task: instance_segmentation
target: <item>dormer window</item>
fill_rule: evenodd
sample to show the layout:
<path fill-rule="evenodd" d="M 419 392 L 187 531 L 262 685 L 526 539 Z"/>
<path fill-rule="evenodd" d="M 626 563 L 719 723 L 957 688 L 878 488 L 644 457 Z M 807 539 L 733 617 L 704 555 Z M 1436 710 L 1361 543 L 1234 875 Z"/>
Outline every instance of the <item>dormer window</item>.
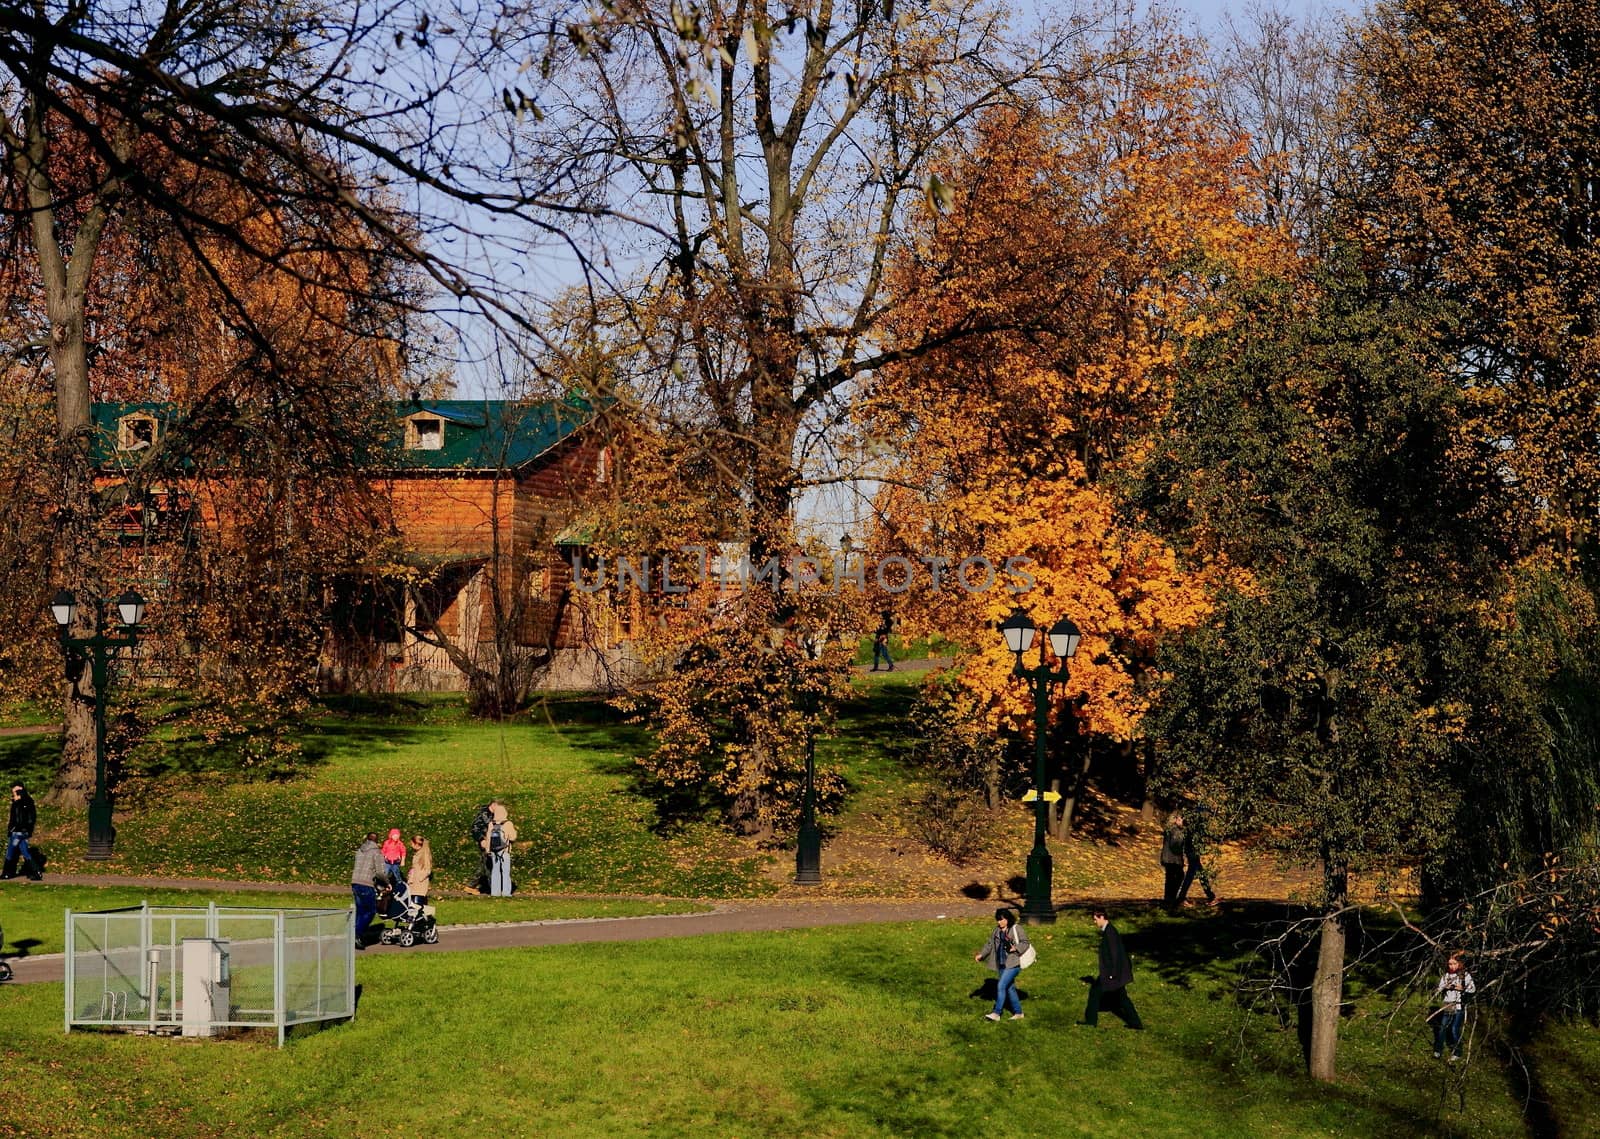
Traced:
<path fill-rule="evenodd" d="M 408 449 L 441 450 L 443 446 L 444 423 L 442 419 L 434 416 L 415 416 L 407 421 L 406 434 L 406 445 Z"/>
<path fill-rule="evenodd" d="M 135 451 L 147 449 L 153 446 L 157 435 L 157 425 L 154 417 L 146 414 L 134 414 L 123 417 L 119 422 L 118 449 L 125 451 Z"/>

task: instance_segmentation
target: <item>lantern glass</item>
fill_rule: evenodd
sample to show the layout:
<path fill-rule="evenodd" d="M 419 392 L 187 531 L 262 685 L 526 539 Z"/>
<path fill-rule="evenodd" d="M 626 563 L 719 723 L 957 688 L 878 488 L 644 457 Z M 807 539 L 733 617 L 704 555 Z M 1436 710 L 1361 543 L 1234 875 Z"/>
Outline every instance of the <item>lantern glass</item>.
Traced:
<path fill-rule="evenodd" d="M 1081 638 L 1080 630 L 1069 618 L 1063 617 L 1050 629 L 1049 636 L 1052 652 L 1061 660 L 1068 660 L 1074 656 L 1078 648 Z"/>
<path fill-rule="evenodd" d="M 1027 651 L 1033 643 L 1037 627 L 1028 615 L 1022 609 L 1017 609 L 1004 621 L 1000 624 L 999 629 L 1004 638 L 1008 649 L 1012 652 L 1019 655 Z"/>
<path fill-rule="evenodd" d="M 129 627 L 135 627 L 141 622 L 145 611 L 145 601 L 137 592 L 130 588 L 117 601 L 117 608 L 123 624 Z"/>
<path fill-rule="evenodd" d="M 62 629 L 69 627 L 75 618 L 77 606 L 74 594 L 70 590 L 62 589 L 57 594 L 50 606 L 53 618 Z"/>

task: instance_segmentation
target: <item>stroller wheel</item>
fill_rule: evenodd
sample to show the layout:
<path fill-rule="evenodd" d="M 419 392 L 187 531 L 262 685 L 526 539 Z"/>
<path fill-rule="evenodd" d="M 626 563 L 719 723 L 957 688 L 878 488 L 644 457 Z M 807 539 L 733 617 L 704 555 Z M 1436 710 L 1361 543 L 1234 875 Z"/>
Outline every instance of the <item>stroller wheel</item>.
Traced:
<path fill-rule="evenodd" d="M 386 929 L 381 934 L 379 939 L 381 943 L 387 945 L 393 943 L 395 939 L 393 931 Z"/>
<path fill-rule="evenodd" d="M 12 976 L 12 971 L 10 966 L 4 962 L 0 962 L 0 982 L 9 981 Z"/>
<path fill-rule="evenodd" d="M 423 941 L 428 944 L 434 944 L 438 942 L 439 938 L 438 930 L 436 926 L 430 926 L 423 934 Z"/>
<path fill-rule="evenodd" d="M 415 935 L 409 930 L 401 932 L 398 937 L 399 944 L 404 947 L 409 947 L 413 945 L 415 941 Z"/>

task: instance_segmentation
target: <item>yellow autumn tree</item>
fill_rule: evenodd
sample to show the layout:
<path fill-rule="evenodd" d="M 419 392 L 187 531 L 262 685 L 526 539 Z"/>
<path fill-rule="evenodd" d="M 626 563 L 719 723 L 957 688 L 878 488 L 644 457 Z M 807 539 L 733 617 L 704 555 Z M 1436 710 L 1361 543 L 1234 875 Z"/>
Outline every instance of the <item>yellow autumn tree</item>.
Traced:
<path fill-rule="evenodd" d="M 1202 331 L 1215 281 L 1293 262 L 1282 235 L 1246 224 L 1254 184 L 1242 140 L 1223 136 L 1203 114 L 1191 58 L 1181 44 L 1158 42 L 1137 53 L 1118 51 L 1086 61 L 1085 80 L 1054 115 L 999 111 L 983 118 L 966 151 L 949 157 L 943 198 L 931 194 L 914 243 L 892 266 L 895 335 L 921 342 L 948 336 L 949 347 L 878 374 L 862 428 L 898 455 L 879 498 L 874 555 L 907 557 L 917 566 L 912 589 L 882 597 L 919 627 L 938 630 L 966 647 L 958 681 L 969 712 L 995 727 L 1028 723 L 1027 697 L 993 626 L 1019 604 L 1043 627 L 1070 615 L 1085 635 L 1055 715 L 1070 707 L 1082 730 L 1123 744 L 1137 737 L 1146 702 L 1139 683 L 1164 632 L 1193 624 L 1208 611 L 1208 579 L 1226 566 L 1183 567 L 1167 544 L 1140 529 L 1118 500 L 1118 479 L 1142 458 L 1148 433 L 1164 409 L 1181 338 Z"/>

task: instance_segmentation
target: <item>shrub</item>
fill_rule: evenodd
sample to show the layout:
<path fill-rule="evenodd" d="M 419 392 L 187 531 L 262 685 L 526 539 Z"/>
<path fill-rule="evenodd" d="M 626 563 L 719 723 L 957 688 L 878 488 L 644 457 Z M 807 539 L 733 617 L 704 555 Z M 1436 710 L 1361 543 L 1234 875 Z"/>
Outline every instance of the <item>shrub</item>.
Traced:
<path fill-rule="evenodd" d="M 986 845 L 993 814 L 970 794 L 946 788 L 934 788 L 918 798 L 913 805 L 912 825 L 917 836 L 935 853 L 958 865 L 968 862 L 980 854 Z"/>

